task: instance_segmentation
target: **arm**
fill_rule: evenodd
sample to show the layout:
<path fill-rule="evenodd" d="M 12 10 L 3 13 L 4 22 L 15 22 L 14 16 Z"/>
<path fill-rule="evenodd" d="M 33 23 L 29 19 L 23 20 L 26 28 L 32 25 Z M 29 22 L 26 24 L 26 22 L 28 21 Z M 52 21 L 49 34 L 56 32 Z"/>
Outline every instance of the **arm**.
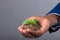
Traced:
<path fill-rule="evenodd" d="M 50 27 L 54 27 L 52 26 L 57 24 L 59 19 L 60 19 L 60 4 L 59 2 L 58 6 L 57 6 L 52 10 L 45 16 L 39 17 L 41 16 L 35 16 L 27 18 L 28 19 L 36 19 L 40 21 L 38 22 L 40 22 L 42 26 L 40 30 L 36 31 L 35 31 L 28 29 L 27 30 L 23 29 L 23 25 L 18 27 L 19 32 L 21 32 L 25 37 L 30 38 L 34 38 L 38 37 L 42 35 L 49 30 L 51 30 Z M 52 30 L 53 30 L 53 29 L 52 28 Z"/>
<path fill-rule="evenodd" d="M 52 22 L 54 22 L 54 21 L 57 22 L 57 24 L 56 23 L 53 23 L 53 26 L 52 26 L 49 28 L 49 31 L 51 33 L 57 31 L 60 28 L 60 25 L 59 24 L 60 24 L 60 3 L 57 4 L 52 10 L 47 13 L 47 15 L 50 15 L 50 20 L 52 16 L 55 18 L 55 20 L 52 20 Z M 51 14 L 53 15 L 51 16 Z M 56 19 L 58 19 L 56 20 Z M 49 16 L 48 17 L 49 17 Z M 55 24 L 55 25 L 54 25 Z"/>
<path fill-rule="evenodd" d="M 48 14 L 46 17 L 50 20 L 52 25 L 53 25 L 57 24 L 60 18 L 60 17 L 54 14 Z"/>

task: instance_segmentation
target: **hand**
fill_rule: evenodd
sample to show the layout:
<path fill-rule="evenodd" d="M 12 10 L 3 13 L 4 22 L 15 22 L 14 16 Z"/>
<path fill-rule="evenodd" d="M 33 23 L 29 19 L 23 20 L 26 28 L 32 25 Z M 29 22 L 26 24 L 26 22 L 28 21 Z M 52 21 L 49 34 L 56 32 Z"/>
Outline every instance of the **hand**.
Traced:
<path fill-rule="evenodd" d="M 30 17 L 25 20 L 30 19 L 37 19 L 42 26 L 40 29 L 40 30 L 35 31 L 30 29 L 25 30 L 24 28 L 23 30 L 23 25 L 19 26 L 18 28 L 19 32 L 21 32 L 23 36 L 27 37 L 28 38 L 36 38 L 42 35 L 46 32 L 47 32 L 50 27 L 51 23 L 51 21 L 46 17 L 33 16 L 34 17 Z"/>

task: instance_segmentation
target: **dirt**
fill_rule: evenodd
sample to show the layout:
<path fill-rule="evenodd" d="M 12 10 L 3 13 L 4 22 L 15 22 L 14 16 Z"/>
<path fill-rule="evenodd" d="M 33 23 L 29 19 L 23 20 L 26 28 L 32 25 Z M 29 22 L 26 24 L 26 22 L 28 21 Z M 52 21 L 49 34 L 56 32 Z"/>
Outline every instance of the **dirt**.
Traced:
<path fill-rule="evenodd" d="M 35 25 L 29 24 L 25 24 L 23 25 L 24 29 L 31 29 L 35 31 L 38 30 L 40 30 L 41 26 L 42 25 L 38 23 Z"/>

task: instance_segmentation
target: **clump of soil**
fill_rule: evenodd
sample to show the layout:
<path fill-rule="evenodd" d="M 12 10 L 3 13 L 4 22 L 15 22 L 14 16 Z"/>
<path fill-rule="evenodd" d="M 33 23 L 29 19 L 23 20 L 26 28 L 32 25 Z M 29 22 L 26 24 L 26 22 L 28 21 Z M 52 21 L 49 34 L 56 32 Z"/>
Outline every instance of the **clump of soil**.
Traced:
<path fill-rule="evenodd" d="M 24 29 L 31 29 L 35 31 L 40 29 L 41 27 L 41 25 L 37 20 L 36 24 L 23 24 Z"/>

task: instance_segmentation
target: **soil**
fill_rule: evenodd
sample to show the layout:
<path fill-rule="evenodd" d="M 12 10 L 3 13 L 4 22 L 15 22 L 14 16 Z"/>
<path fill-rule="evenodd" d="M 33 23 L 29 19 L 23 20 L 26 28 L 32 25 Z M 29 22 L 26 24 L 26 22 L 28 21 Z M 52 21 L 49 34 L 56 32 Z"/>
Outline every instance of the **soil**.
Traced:
<path fill-rule="evenodd" d="M 24 29 L 31 29 L 35 31 L 38 30 L 40 30 L 41 26 L 42 25 L 38 23 L 35 25 L 29 24 L 25 24 L 23 25 Z"/>

